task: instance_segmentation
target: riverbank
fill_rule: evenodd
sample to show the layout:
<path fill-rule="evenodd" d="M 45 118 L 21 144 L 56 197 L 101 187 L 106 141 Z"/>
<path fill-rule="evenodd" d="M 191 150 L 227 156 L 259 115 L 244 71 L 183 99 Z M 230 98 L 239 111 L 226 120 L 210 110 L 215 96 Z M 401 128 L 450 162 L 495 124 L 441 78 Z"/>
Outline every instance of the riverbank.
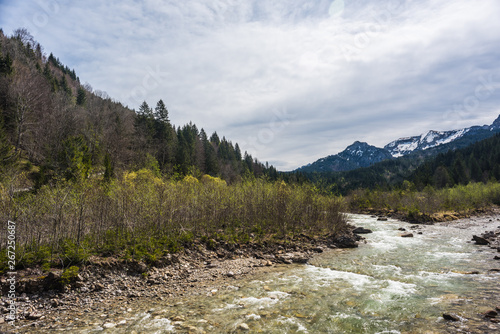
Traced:
<path fill-rule="evenodd" d="M 370 208 L 355 210 L 352 213 L 371 215 L 375 215 L 381 217 L 387 217 L 400 220 L 407 222 L 419 224 L 427 224 L 453 222 L 460 220 L 476 217 L 486 217 L 500 214 L 500 209 L 495 206 L 491 206 L 493 207 L 461 211 L 441 211 L 430 214 L 427 214 L 419 212 L 400 211 L 386 208 L 382 209 Z"/>
<path fill-rule="evenodd" d="M 206 243 L 196 242 L 178 254 L 169 254 L 155 264 L 147 265 L 143 262 L 127 261 L 115 258 L 101 258 L 93 257 L 69 278 L 67 284 L 62 287 L 61 280 L 65 273 L 61 270 L 52 270 L 47 273 L 38 268 L 17 271 L 16 299 L 14 304 L 4 293 L 1 304 L 0 332 L 40 332 L 61 329 L 76 330 L 90 326 L 108 328 L 125 325 L 124 318 L 117 315 L 128 311 L 126 306 L 142 299 L 162 301 L 175 300 L 183 297 L 212 294 L 225 287 L 237 284 L 238 280 L 245 276 L 270 269 L 276 266 L 297 263 L 305 263 L 315 255 L 329 248 L 346 248 L 357 247 L 356 241 L 362 239 L 358 236 L 348 232 L 336 236 L 310 237 L 302 235 L 285 243 L 254 243 L 238 244 L 218 243 L 208 248 Z M 9 313 L 13 306 L 16 311 L 16 321 L 12 323 L 8 321 Z M 90 314 L 99 315 L 99 321 L 91 324 L 87 319 Z M 8 285 L 7 276 L 1 278 L 4 290 Z"/>
<path fill-rule="evenodd" d="M 155 265 L 147 265 L 141 262 L 120 260 L 115 258 L 91 258 L 87 264 L 81 268 L 68 285 L 61 289 L 49 288 L 61 278 L 62 271 L 53 271 L 49 274 L 43 272 L 38 268 L 18 272 L 18 294 L 15 305 L 17 313 L 15 327 L 5 321 L 11 304 L 4 296 L 0 305 L 3 315 L 0 327 L 0 332 L 50 332 L 58 330 L 80 331 L 99 328 L 127 328 L 128 323 L 137 311 L 137 305 L 151 305 L 145 316 L 153 318 L 167 319 L 178 328 L 184 328 L 185 332 L 197 332 L 185 326 L 183 320 L 189 316 L 181 312 L 171 312 L 167 314 L 157 314 L 158 310 L 152 305 L 173 304 L 197 296 L 212 296 L 229 289 L 237 289 L 239 281 L 255 275 L 264 275 L 296 263 L 304 263 L 330 248 L 356 247 L 356 240 L 361 239 L 349 232 L 335 238 L 331 235 L 322 237 L 310 237 L 303 235 L 284 243 L 211 244 L 216 248 L 207 249 L 207 243 L 196 243 L 182 252 L 164 257 Z M 495 242 L 492 238 L 488 245 L 479 247 L 494 247 L 498 239 L 497 229 L 500 224 L 500 210 L 494 209 L 485 214 L 448 222 L 439 222 L 434 224 L 467 230 L 471 226 L 482 226 L 485 235 L 493 231 L 496 236 Z M 487 258 L 493 270 L 500 268 L 500 262 L 492 258 Z M 499 317 L 484 318 L 489 322 L 495 322 Z M 6 286 L 5 277 L 2 277 L 2 287 Z M 491 311 L 495 311 L 495 305 L 491 304 Z M 450 327 L 455 325 L 450 320 Z M 355 229 L 352 225 L 349 230 Z"/>

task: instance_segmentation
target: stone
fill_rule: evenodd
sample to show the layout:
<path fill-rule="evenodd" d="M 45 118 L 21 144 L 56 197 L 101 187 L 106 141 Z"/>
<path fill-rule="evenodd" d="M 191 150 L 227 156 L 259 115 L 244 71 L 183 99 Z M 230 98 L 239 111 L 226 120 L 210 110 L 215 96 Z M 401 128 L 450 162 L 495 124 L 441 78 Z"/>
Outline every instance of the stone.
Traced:
<path fill-rule="evenodd" d="M 479 271 L 473 271 L 469 272 L 465 272 L 466 275 L 476 275 L 480 274 Z"/>
<path fill-rule="evenodd" d="M 402 227 L 397 229 L 400 231 L 406 231 L 406 229 Z"/>
<path fill-rule="evenodd" d="M 313 252 L 319 253 L 323 253 L 324 251 L 322 247 L 315 247 L 311 249 Z"/>
<path fill-rule="evenodd" d="M 341 248 L 354 248 L 358 247 L 358 245 L 354 236 L 341 235 L 341 236 L 334 238 L 333 238 L 332 242 L 336 247 Z"/>
<path fill-rule="evenodd" d="M 234 277 L 235 276 L 234 272 L 230 271 L 226 274 L 228 277 Z"/>
<path fill-rule="evenodd" d="M 484 238 L 479 236 L 473 235 L 473 241 L 477 242 L 476 243 L 476 245 L 488 245 L 490 242 Z"/>
<path fill-rule="evenodd" d="M 386 221 L 389 219 L 385 217 L 378 217 L 379 218 L 376 220 L 380 221 Z"/>
<path fill-rule="evenodd" d="M 177 322 L 184 322 L 185 320 L 186 319 L 182 316 L 178 315 L 179 316 L 175 316 L 172 320 L 172 321 Z"/>
<path fill-rule="evenodd" d="M 484 316 L 488 318 L 493 318 L 497 317 L 498 313 L 497 311 L 493 310 L 488 310 L 488 311 L 483 313 L 483 317 Z"/>
<path fill-rule="evenodd" d="M 29 320 L 37 320 L 41 318 L 42 318 L 43 315 L 40 313 L 32 312 L 28 314 L 26 318 Z"/>
<path fill-rule="evenodd" d="M 245 331 L 249 331 L 250 330 L 249 326 L 245 323 L 242 323 L 238 325 L 237 328 L 237 329 Z"/>
<path fill-rule="evenodd" d="M 366 234 L 373 233 L 373 231 L 372 230 L 361 227 L 356 227 L 358 228 L 355 228 L 352 232 L 356 234 Z"/>
<path fill-rule="evenodd" d="M 114 323 L 108 322 L 110 323 L 106 323 L 101 326 L 105 329 L 108 329 L 116 327 L 116 324 Z"/>
<path fill-rule="evenodd" d="M 445 320 L 452 321 L 459 321 L 460 319 L 457 315 L 453 314 L 442 313 L 444 314 L 442 315 Z"/>
<path fill-rule="evenodd" d="M 408 238 L 414 237 L 413 233 L 405 233 L 407 234 L 402 234 L 401 237 Z"/>

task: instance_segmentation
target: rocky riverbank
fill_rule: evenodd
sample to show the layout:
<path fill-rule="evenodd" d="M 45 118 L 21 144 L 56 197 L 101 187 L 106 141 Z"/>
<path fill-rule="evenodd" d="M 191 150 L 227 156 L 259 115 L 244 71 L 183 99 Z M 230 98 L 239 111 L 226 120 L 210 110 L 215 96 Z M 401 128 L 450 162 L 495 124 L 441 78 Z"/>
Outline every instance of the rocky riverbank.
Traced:
<path fill-rule="evenodd" d="M 438 224 L 446 226 L 452 225 L 457 228 L 465 229 L 471 226 L 481 226 L 485 228 L 484 232 L 478 235 L 471 235 L 470 242 L 478 246 L 478 251 L 482 251 L 481 247 L 488 247 L 498 252 L 498 255 L 490 256 L 491 252 L 485 252 L 488 256 L 485 260 L 491 263 L 489 273 L 495 273 L 500 272 L 500 209 L 496 208 L 492 208 L 484 214 L 471 217 L 467 219 L 461 219 L 451 222 L 442 222 Z M 490 304 L 491 309 L 483 311 L 480 315 L 484 323 L 500 324 L 500 302 Z M 464 319 L 455 314 L 444 313 L 443 318 L 451 323 L 458 322 Z M 490 329 L 498 329 L 496 326 L 490 327 L 477 322 L 478 332 L 481 332 L 479 328 L 484 332 L 489 332 Z M 480 272 L 472 271 L 467 274 L 480 274 Z M 492 284 L 497 284 L 496 281 Z M 457 330 L 460 327 L 456 326 Z"/>
<path fill-rule="evenodd" d="M 357 241 L 363 239 L 350 231 L 339 236 L 309 237 L 302 234 L 294 240 L 283 243 L 249 243 L 245 244 L 211 243 L 209 248 L 206 243 L 194 243 L 179 254 L 170 254 L 149 265 L 142 262 L 124 260 L 113 258 L 91 258 L 89 262 L 79 268 L 69 277 L 61 270 L 52 270 L 47 273 L 38 268 L 21 270 L 16 273 L 16 300 L 7 298 L 8 276 L 1 277 L 3 292 L 0 308 L 0 332 L 40 332 L 58 329 L 76 330 L 90 326 L 108 328 L 125 325 L 123 314 L 127 312 L 129 305 L 143 299 L 166 301 L 184 297 L 215 293 L 219 289 L 233 285 L 240 277 L 280 265 L 299 263 L 305 263 L 316 254 L 328 248 L 348 248 L 357 247 Z M 9 316 L 14 308 L 16 317 L 14 322 L 9 321 Z"/>
<path fill-rule="evenodd" d="M 369 208 L 356 211 L 356 213 L 370 215 L 375 215 L 379 217 L 387 217 L 412 223 L 423 224 L 429 224 L 447 222 L 454 222 L 461 219 L 467 219 L 473 217 L 485 217 L 498 214 L 498 208 L 478 209 L 474 211 L 461 212 L 451 211 L 445 211 L 429 214 L 418 212 L 413 212 L 401 211 L 383 208 L 381 209 Z"/>

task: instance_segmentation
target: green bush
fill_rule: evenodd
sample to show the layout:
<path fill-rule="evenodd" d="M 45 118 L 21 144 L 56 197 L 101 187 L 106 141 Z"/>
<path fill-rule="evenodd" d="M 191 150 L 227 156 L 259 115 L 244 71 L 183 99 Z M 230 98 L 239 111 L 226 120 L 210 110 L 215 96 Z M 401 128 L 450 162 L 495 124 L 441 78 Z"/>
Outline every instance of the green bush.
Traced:
<path fill-rule="evenodd" d="M 288 238 L 301 233 L 312 234 L 331 233 L 342 230 L 346 224 L 343 214 L 343 202 L 340 198 L 321 195 L 311 186 L 290 185 L 283 182 L 270 182 L 260 179 L 251 179 L 230 185 L 216 178 L 205 176 L 200 183 L 192 176 L 177 181 L 162 178 L 148 168 L 133 172 L 128 172 L 110 182 L 102 182 L 101 178 L 87 178 L 78 183 L 58 181 L 51 186 L 42 186 L 37 192 L 13 199 L 0 193 L 0 219 L 7 220 L 12 212 L 18 213 L 16 226 L 18 249 L 26 249 L 23 260 L 27 266 L 58 260 L 61 266 L 74 265 L 87 261 L 91 255 L 112 256 L 155 262 L 164 254 L 178 252 L 204 237 L 208 247 L 214 247 L 212 239 L 230 243 L 249 242 L 251 233 L 260 238 L 277 234 L 279 238 Z"/>
<path fill-rule="evenodd" d="M 79 267 L 75 266 L 72 266 L 67 269 L 63 271 L 62 276 L 61 274 L 60 283 L 64 286 L 73 283 L 76 279 L 79 273 Z"/>

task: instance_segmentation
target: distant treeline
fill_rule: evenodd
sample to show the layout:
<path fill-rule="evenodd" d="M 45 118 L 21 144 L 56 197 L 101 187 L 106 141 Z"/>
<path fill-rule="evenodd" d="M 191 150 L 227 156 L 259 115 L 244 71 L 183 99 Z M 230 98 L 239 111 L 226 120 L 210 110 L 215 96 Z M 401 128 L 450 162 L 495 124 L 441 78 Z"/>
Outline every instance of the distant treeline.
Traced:
<path fill-rule="evenodd" d="M 498 134 L 490 138 L 476 143 L 466 148 L 441 154 L 420 166 L 413 172 L 409 178 L 415 185 L 418 189 L 422 189 L 426 186 L 430 185 L 438 188 L 451 187 L 459 184 L 464 185 L 473 182 L 486 182 L 490 180 L 500 180 L 500 136 Z"/>
<path fill-rule="evenodd" d="M 409 181 L 415 189 L 421 190 L 427 186 L 431 186 L 438 189 L 460 185 L 465 185 L 471 182 L 486 182 L 500 180 L 500 135 L 496 134 L 489 138 L 472 144 L 464 148 L 449 151 L 432 156 L 428 156 L 425 151 L 396 159 L 383 161 L 369 167 L 343 172 L 311 173 L 302 174 L 327 193 L 346 195 L 357 189 L 388 190 L 406 188 Z"/>

